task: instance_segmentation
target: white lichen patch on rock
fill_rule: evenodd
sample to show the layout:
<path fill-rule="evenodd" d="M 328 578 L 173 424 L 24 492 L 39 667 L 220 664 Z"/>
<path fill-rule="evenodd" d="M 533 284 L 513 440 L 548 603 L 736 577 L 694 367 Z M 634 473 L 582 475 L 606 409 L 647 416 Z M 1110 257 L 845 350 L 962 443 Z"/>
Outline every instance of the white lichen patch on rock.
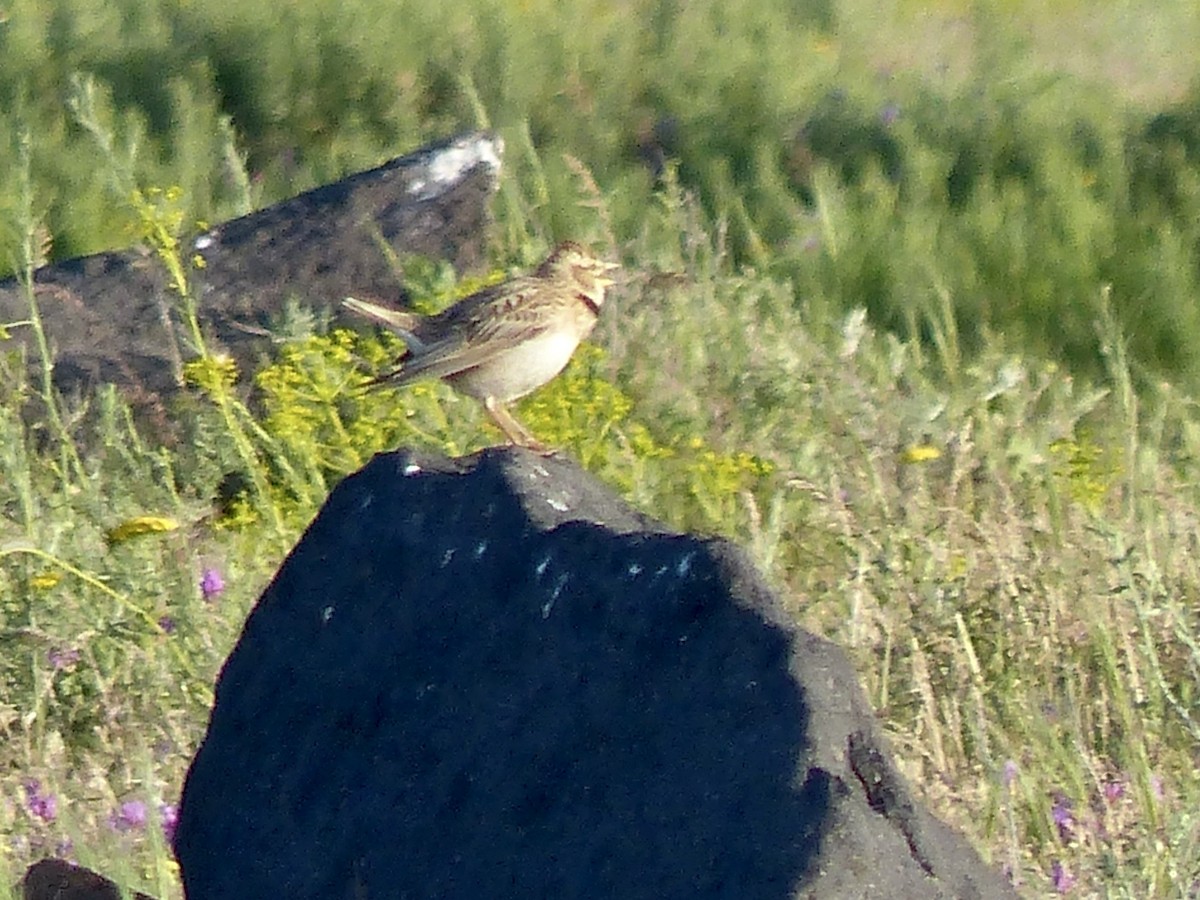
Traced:
<path fill-rule="evenodd" d="M 427 200 L 435 197 L 464 178 L 468 173 L 481 164 L 486 165 L 494 175 L 498 174 L 504 149 L 503 140 L 498 137 L 474 135 L 455 142 L 444 148 L 431 154 L 423 168 L 413 172 L 408 192 L 419 200 Z"/>

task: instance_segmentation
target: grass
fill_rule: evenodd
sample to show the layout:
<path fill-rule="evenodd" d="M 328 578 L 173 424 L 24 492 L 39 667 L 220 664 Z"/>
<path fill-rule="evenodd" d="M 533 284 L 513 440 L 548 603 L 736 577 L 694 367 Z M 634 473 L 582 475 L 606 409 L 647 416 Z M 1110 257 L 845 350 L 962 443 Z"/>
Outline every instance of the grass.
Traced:
<path fill-rule="evenodd" d="M 285 29 L 254 6 L 32 1 L 0 12 L 0 118 L 14 145 L 0 176 L 0 263 L 25 280 L 43 260 L 142 240 L 167 268 L 185 314 L 194 308 L 180 242 L 196 219 L 218 220 L 376 161 L 425 137 L 484 122 L 498 126 L 510 146 L 493 239 L 497 270 L 530 262 L 558 235 L 616 249 L 633 276 L 567 374 L 523 404 L 522 418 L 641 508 L 679 528 L 722 533 L 749 547 L 804 625 L 847 648 L 911 778 L 935 811 L 957 826 L 1029 896 L 1179 897 L 1200 885 L 1200 703 L 1196 365 L 1200 203 L 1194 45 L 1198 16 L 1189 4 L 1122 4 L 1105 17 L 1081 3 L 809 4 L 787 18 L 759 0 L 727 6 L 574 5 L 592 26 L 584 35 L 540 2 L 284 7 Z M 351 389 L 396 347 L 343 332 L 307 333 L 302 320 L 257 382 L 264 402 L 250 410 L 229 389 L 235 374 L 193 326 L 180 349 L 191 389 L 174 410 L 185 440 L 170 448 L 147 443 L 112 390 L 68 404 L 48 391 L 50 349 L 33 303 L 20 323 L 41 368 L 31 383 L 17 354 L 0 355 L 0 895 L 32 858 L 63 851 L 161 899 L 181 896 L 160 830 L 205 723 L 213 680 L 255 598 L 336 481 L 378 451 L 409 442 L 464 454 L 495 439 L 475 407 L 437 384 L 364 396 Z M 431 267 L 420 300 L 434 306 L 472 288 Z M 1095 53 L 1057 51 L 1079 29 Z M 1164 64 L 1152 67 L 1127 41 L 1151 46 Z"/>

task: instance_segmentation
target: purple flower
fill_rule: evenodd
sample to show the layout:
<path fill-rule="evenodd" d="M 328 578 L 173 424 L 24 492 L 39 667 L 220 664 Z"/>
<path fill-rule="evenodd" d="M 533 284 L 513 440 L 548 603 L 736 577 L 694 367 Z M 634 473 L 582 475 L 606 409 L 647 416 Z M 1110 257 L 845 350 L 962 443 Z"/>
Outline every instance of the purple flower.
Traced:
<path fill-rule="evenodd" d="M 1052 818 L 1058 830 L 1060 838 L 1064 841 L 1069 841 L 1073 837 L 1075 827 L 1077 823 L 1072 812 L 1070 801 L 1060 796 L 1055 801 L 1051 809 Z"/>
<path fill-rule="evenodd" d="M 1055 891 L 1060 894 L 1064 894 L 1070 891 L 1075 885 L 1077 880 L 1075 876 L 1068 872 L 1061 862 L 1056 860 L 1052 865 L 1051 872 L 1051 878 Z"/>
<path fill-rule="evenodd" d="M 177 627 L 174 619 L 168 615 L 163 615 L 158 621 L 159 626 L 165 634 L 169 635 L 174 633 Z"/>
<path fill-rule="evenodd" d="M 137 800 L 123 802 L 118 811 L 109 817 L 109 824 L 112 829 L 119 832 L 125 832 L 143 829 L 146 823 L 147 811 L 145 803 Z"/>
<path fill-rule="evenodd" d="M 1104 783 L 1103 790 L 1103 795 L 1107 803 L 1112 804 L 1121 799 L 1125 793 L 1125 783 L 1118 779 L 1113 779 Z"/>
<path fill-rule="evenodd" d="M 880 111 L 880 121 L 885 126 L 891 126 L 899 119 L 901 112 L 899 105 L 895 103 L 889 103 Z"/>
<path fill-rule="evenodd" d="M 178 808 L 175 804 L 161 803 L 159 806 L 159 813 L 161 826 L 164 837 L 168 844 L 173 844 L 175 833 L 178 822 Z"/>
<path fill-rule="evenodd" d="M 1013 759 L 1008 759 L 1004 764 L 1002 771 L 1002 782 L 1006 788 L 1011 788 L 1018 776 L 1020 771 L 1018 764 Z"/>
<path fill-rule="evenodd" d="M 211 601 L 217 596 L 225 590 L 225 583 L 220 573 L 217 569 L 209 567 L 205 569 L 202 574 L 199 584 L 203 599 L 207 601 Z"/>
<path fill-rule="evenodd" d="M 45 822 L 53 821 L 56 817 L 57 811 L 57 798 L 51 793 L 42 791 L 41 782 L 36 779 L 29 779 L 24 784 L 27 808 L 33 816 Z"/>
<path fill-rule="evenodd" d="M 79 661 L 81 655 L 79 650 L 74 648 L 68 648 L 66 649 L 51 649 L 48 653 L 48 661 L 54 670 L 59 671 L 69 668 Z"/>

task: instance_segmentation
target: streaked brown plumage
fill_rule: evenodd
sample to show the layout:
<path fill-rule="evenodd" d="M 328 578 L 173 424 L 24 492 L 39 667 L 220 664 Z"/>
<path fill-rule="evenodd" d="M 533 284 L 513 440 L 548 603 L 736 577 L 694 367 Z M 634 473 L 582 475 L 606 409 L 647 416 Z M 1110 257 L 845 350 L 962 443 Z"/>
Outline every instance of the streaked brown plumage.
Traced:
<path fill-rule="evenodd" d="M 581 340 L 594 328 L 608 286 L 614 282 L 607 274 L 618 265 L 598 259 L 574 242 L 560 244 L 534 272 L 472 293 L 440 313 L 427 317 L 351 298 L 344 299 L 344 306 L 397 332 L 408 347 L 394 369 L 370 383 L 400 386 L 422 378 L 441 378 L 459 391 L 478 400 L 513 444 L 540 450 L 545 449 L 505 406 L 539 388 L 561 372 Z"/>

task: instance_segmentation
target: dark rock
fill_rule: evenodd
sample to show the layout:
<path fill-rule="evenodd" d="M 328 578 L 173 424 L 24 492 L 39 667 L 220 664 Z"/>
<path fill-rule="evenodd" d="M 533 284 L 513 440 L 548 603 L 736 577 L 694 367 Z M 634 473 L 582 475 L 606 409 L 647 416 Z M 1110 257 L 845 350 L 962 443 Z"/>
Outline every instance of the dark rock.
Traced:
<path fill-rule="evenodd" d="M 793 627 L 742 552 L 726 541 L 678 535 L 635 512 L 569 460 L 505 448 L 456 462 L 404 452 L 383 455 L 341 483 L 259 601 L 221 675 L 209 730 L 187 776 L 175 846 L 189 900 L 252 898 L 568 898 L 1011 897 L 1012 890 L 965 842 L 918 804 L 892 762 L 853 669 L 836 646 Z"/>
<path fill-rule="evenodd" d="M 106 878 L 88 869 L 60 859 L 48 858 L 40 861 L 29 867 L 21 883 L 22 900 L 119 900 L 126 895 L 136 900 L 153 900 L 153 898 L 140 892 L 122 894 L 118 886 Z"/>
<path fill-rule="evenodd" d="M 403 293 L 382 244 L 399 255 L 416 254 L 449 261 L 460 269 L 483 262 L 489 199 L 496 189 L 502 142 L 491 135 L 475 134 L 430 147 L 213 228 L 182 253 L 203 255 L 205 266 L 191 273 L 201 324 L 217 348 L 230 352 L 246 372 L 256 365 L 269 348 L 268 326 L 278 321 L 290 297 L 310 307 L 335 307 L 347 293 L 395 297 Z M 182 348 L 191 345 L 180 314 L 180 298 L 169 290 L 163 265 L 144 251 L 130 250 L 77 258 L 37 270 L 34 291 L 55 358 L 54 383 L 66 393 L 108 382 L 119 386 L 145 411 L 178 387 Z M 0 322 L 27 320 L 30 312 L 25 289 L 13 278 L 0 280 Z M 13 340 L 24 340 L 29 329 L 12 329 Z M 27 349 L 32 369 L 38 366 L 32 344 Z"/>

